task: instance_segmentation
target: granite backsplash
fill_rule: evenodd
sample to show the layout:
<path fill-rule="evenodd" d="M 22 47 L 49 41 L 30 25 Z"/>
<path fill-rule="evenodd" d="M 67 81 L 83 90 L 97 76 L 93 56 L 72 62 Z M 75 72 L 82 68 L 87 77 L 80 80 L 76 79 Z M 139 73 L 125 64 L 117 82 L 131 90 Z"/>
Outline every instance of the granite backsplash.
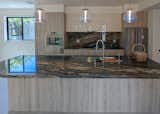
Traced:
<path fill-rule="evenodd" d="M 100 32 L 67 32 L 66 34 L 66 38 L 67 40 L 65 42 L 65 48 L 67 49 L 71 49 L 86 48 L 95 48 L 96 46 L 97 39 L 98 40 L 102 38 L 102 33 Z M 117 49 L 121 48 L 121 42 L 120 44 L 121 40 L 122 34 L 121 32 L 106 32 L 106 38 L 105 47 L 108 49 L 112 49 L 119 48 Z"/>

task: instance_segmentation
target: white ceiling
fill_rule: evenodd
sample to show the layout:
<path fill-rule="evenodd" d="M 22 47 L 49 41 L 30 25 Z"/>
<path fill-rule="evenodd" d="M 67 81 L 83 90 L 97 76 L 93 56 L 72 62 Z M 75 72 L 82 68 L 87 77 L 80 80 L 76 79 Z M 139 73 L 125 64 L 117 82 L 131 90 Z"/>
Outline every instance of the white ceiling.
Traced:
<path fill-rule="evenodd" d="M 90 6 L 119 6 L 123 4 L 130 3 L 130 2 L 132 3 L 136 3 L 144 1 L 145 0 L 39 0 L 39 3 L 42 4 L 63 4 L 67 6 L 85 6 L 83 5 Z"/>
<path fill-rule="evenodd" d="M 37 2 L 35 3 L 42 4 L 63 4 L 67 6 L 85 6 L 83 5 L 90 6 L 119 6 L 123 4 L 124 3 L 128 3 L 130 0 L 0 0 L 0 8 L 33 8 L 34 6 L 35 1 Z M 138 3 L 140 1 L 144 1 L 142 0 L 131 0 L 131 2 L 134 3 Z"/>
<path fill-rule="evenodd" d="M 129 3 L 129 1 L 131 1 L 131 3 L 135 3 L 138 4 L 139 2 L 146 1 L 144 0 L 0 0 L 0 8 L 34 8 L 35 1 L 38 4 L 64 4 L 66 6 L 121 6 L 121 5 Z M 160 4 L 156 6 L 156 8 L 160 8 Z"/>
<path fill-rule="evenodd" d="M 34 0 L 0 0 L 0 8 L 33 8 L 34 6 Z"/>

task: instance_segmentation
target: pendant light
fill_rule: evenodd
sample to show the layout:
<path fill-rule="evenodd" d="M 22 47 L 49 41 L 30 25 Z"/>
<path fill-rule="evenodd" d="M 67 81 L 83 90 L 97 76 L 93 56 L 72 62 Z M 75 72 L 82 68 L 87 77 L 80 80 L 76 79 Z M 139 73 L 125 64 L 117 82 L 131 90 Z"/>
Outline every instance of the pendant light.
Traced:
<path fill-rule="evenodd" d="M 90 21 L 90 17 L 88 13 L 89 10 L 87 8 L 83 8 L 85 9 L 82 9 L 82 12 L 80 16 L 80 22 L 83 23 L 88 23 Z M 85 3 L 84 4 L 85 6 Z"/>
<path fill-rule="evenodd" d="M 124 12 L 123 17 L 124 22 L 129 23 L 133 23 L 137 21 L 137 17 L 136 13 L 131 7 L 131 0 L 130 0 L 129 4 L 129 8 Z"/>
<path fill-rule="evenodd" d="M 38 23 L 42 23 L 43 19 L 42 20 L 43 16 L 43 9 L 39 8 L 37 8 L 36 11 L 36 22 Z"/>
<path fill-rule="evenodd" d="M 44 20 L 45 14 L 43 9 L 38 7 L 40 6 L 40 0 L 36 0 L 38 1 L 35 15 L 35 19 L 37 23 L 42 23 Z"/>

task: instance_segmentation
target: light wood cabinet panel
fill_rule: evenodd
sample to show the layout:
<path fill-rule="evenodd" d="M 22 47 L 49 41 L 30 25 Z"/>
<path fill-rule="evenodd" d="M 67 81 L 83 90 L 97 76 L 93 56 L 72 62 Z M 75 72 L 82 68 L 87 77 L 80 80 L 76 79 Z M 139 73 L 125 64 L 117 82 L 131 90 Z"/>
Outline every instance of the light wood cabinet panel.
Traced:
<path fill-rule="evenodd" d="M 148 16 L 147 12 L 141 11 L 142 12 L 137 12 L 137 21 L 134 23 L 129 23 L 131 24 L 125 23 L 122 19 L 123 23 L 122 21 L 123 27 L 124 28 L 137 27 L 147 27 L 148 25 Z"/>
<path fill-rule="evenodd" d="M 64 32 L 64 13 L 47 13 L 46 16 L 46 28 L 47 32 Z"/>
<path fill-rule="evenodd" d="M 125 53 L 127 56 L 131 56 L 133 53 L 132 54 L 132 49 L 135 44 L 143 44 L 145 47 L 146 52 L 148 52 L 148 29 L 146 28 L 142 28 L 142 27 L 140 28 L 125 28 L 123 34 L 123 38 L 121 40 L 122 47 L 125 49 Z M 139 50 L 142 50 L 142 48 L 138 47 Z"/>
<path fill-rule="evenodd" d="M 48 55 L 61 54 L 61 47 L 52 45 L 47 45 L 47 35 L 51 33 L 52 32 L 59 32 L 64 33 L 65 26 L 64 23 L 64 13 L 59 13 L 59 12 L 57 13 L 46 13 L 46 20 L 42 23 L 36 23 L 36 54 L 39 55 Z M 63 45 L 62 47 L 64 47 Z"/>
<path fill-rule="evenodd" d="M 160 112 L 160 79 L 129 79 L 107 78 L 100 79 L 96 78 L 72 78 L 68 79 L 62 78 L 8 78 L 9 94 L 9 111 L 35 111 L 58 112 Z"/>

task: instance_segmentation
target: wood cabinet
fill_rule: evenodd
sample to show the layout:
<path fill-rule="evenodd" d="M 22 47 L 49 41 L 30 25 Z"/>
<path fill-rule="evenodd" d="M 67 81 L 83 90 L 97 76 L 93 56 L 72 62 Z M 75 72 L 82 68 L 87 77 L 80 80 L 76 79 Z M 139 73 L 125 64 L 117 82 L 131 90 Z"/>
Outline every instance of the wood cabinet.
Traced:
<path fill-rule="evenodd" d="M 122 21 L 123 26 L 122 24 L 123 28 L 133 28 L 137 27 L 135 28 L 140 27 L 138 28 L 142 27 L 145 28 L 143 27 L 147 27 L 147 25 L 148 17 L 147 12 L 143 11 L 139 12 L 137 12 L 137 21 L 134 23 L 128 24 L 130 23 L 124 23 L 126 22 Z"/>
<path fill-rule="evenodd" d="M 64 34 L 65 29 L 64 25 L 65 27 L 64 20 L 64 13 L 56 12 L 52 12 L 50 13 L 46 13 L 46 18 L 44 22 L 42 23 L 36 23 L 36 54 L 41 55 L 48 55 L 61 54 L 62 47 L 64 48 L 64 46 L 59 47 L 60 46 L 48 45 L 47 44 L 47 35 L 51 33 L 52 32 L 59 32 Z M 63 39 L 64 41 L 64 36 Z"/>
<path fill-rule="evenodd" d="M 146 28 L 136 27 L 138 28 L 125 28 L 123 34 L 122 43 L 121 43 L 123 48 L 125 49 L 125 54 L 129 56 L 132 54 L 132 48 L 134 44 L 143 44 L 145 47 L 147 52 L 148 48 L 147 50 L 148 40 L 148 29 Z"/>
<path fill-rule="evenodd" d="M 8 78 L 9 106 L 9 111 L 32 111 L 61 112 L 80 112 L 85 113 L 90 112 L 99 112 L 97 113 L 104 112 L 147 112 L 145 113 L 152 112 L 160 112 L 160 79 L 141 79 L 113 78 L 72 78 L 68 79 L 62 78 Z"/>
<path fill-rule="evenodd" d="M 64 28 L 65 30 L 64 25 L 64 13 L 47 13 L 46 16 L 46 28 L 47 32 L 64 32 Z"/>
<path fill-rule="evenodd" d="M 137 12 L 137 21 L 134 23 L 125 23 L 123 20 L 122 24 L 123 23 L 122 27 L 123 25 L 123 38 L 121 40 L 122 47 L 125 49 L 125 54 L 128 56 L 130 56 L 132 52 L 132 48 L 134 44 L 143 44 L 145 47 L 147 51 L 148 49 L 147 50 L 148 42 L 148 16 L 147 12 L 143 11 L 139 12 Z"/>

